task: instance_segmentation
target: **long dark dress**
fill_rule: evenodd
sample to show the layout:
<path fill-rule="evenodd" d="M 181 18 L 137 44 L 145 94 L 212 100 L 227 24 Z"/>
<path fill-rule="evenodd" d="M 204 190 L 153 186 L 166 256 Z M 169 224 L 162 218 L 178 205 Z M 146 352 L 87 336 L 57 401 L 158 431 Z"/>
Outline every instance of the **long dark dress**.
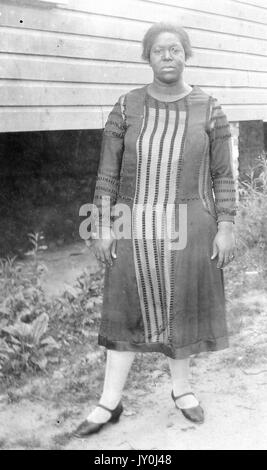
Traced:
<path fill-rule="evenodd" d="M 161 352 L 172 358 L 183 358 L 202 351 L 223 349 L 228 346 L 226 321 L 223 270 L 217 268 L 217 259 L 211 260 L 213 240 L 216 234 L 218 221 L 226 220 L 234 222 L 235 208 L 235 191 L 232 166 L 229 124 L 217 101 L 195 86 L 186 97 L 170 103 L 155 100 L 147 92 L 147 86 L 132 91 L 119 99 L 109 116 L 105 127 L 94 200 L 102 215 L 104 206 L 109 197 L 114 210 L 120 203 L 127 204 L 131 211 L 131 238 L 117 240 L 117 257 L 113 266 L 106 268 L 103 307 L 98 343 L 109 349 L 149 352 Z M 166 217 L 166 207 L 173 208 L 170 217 Z M 170 239 L 174 232 L 180 236 L 177 240 Z M 109 222 L 102 216 L 99 221 L 104 225 Z M 152 210 L 160 207 L 164 212 Z M 116 220 L 113 211 L 112 224 Z"/>

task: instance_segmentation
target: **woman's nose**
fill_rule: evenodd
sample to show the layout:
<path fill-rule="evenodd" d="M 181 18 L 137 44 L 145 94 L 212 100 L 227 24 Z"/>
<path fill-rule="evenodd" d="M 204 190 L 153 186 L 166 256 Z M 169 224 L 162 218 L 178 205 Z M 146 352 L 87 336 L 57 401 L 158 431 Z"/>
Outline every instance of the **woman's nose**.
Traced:
<path fill-rule="evenodd" d="M 163 54 L 163 58 L 164 60 L 168 60 L 171 59 L 171 55 L 169 50 L 165 50 Z"/>

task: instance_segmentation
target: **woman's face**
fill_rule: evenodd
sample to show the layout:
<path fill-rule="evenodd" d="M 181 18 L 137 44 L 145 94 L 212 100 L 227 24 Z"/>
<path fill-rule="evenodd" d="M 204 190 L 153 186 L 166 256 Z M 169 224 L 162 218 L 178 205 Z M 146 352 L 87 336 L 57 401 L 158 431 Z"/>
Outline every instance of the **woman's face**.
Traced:
<path fill-rule="evenodd" d="M 156 38 L 151 48 L 150 55 L 150 64 L 154 73 L 154 77 L 163 83 L 167 84 L 171 84 L 178 81 L 183 73 L 185 65 L 185 54 L 184 49 L 177 34 L 170 32 L 161 32 Z"/>

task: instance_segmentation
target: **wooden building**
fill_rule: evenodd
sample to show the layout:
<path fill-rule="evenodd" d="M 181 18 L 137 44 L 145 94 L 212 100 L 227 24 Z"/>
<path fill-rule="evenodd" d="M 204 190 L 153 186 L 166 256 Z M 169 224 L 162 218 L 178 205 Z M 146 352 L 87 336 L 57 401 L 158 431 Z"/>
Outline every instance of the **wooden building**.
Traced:
<path fill-rule="evenodd" d="M 140 40 L 151 23 L 163 20 L 175 20 L 185 27 L 190 36 L 195 54 L 188 62 L 186 73 L 187 81 L 191 84 L 196 84 L 219 99 L 231 122 L 254 121 L 267 122 L 267 0 L 63 0 L 0 0 L 0 132 L 78 129 L 102 129 L 108 113 L 118 96 L 132 88 L 140 86 L 150 81 L 152 76 L 149 66 L 142 61 Z"/>

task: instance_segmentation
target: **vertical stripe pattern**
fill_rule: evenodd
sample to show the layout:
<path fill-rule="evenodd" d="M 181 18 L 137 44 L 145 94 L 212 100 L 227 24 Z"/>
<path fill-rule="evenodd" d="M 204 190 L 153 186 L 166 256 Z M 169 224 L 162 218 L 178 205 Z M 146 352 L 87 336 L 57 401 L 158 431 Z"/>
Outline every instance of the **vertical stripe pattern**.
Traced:
<path fill-rule="evenodd" d="M 169 342 L 171 334 L 171 325 L 173 293 L 174 286 L 173 279 L 174 254 L 171 250 L 170 236 L 175 227 L 174 219 L 175 210 L 169 218 L 167 209 L 170 204 L 174 206 L 177 195 L 177 187 L 181 170 L 187 115 L 187 111 L 183 108 L 179 109 L 179 103 L 163 103 L 146 96 L 143 124 L 136 144 L 137 154 L 137 171 L 135 195 L 132 214 L 133 242 L 133 248 L 137 283 L 144 325 L 146 342 Z"/>

